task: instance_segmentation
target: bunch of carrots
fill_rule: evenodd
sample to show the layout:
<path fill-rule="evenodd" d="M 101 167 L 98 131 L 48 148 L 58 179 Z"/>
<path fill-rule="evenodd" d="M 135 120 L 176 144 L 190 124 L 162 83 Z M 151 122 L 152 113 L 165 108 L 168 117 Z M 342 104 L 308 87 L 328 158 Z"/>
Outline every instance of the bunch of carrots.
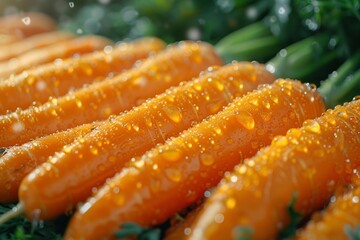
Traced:
<path fill-rule="evenodd" d="M 328 87 L 331 80 L 340 86 L 340 81 L 349 71 L 354 73 L 354 80 L 359 78 L 360 54 L 355 54 L 351 62 L 344 63 L 338 70 L 339 75 L 327 80 L 319 89 L 314 85 L 287 78 L 276 78 L 269 67 L 256 62 L 232 62 L 226 65 L 213 46 L 204 42 L 184 41 L 168 45 L 158 38 L 144 38 L 129 42 L 113 43 L 108 39 L 98 36 L 77 37 L 72 34 L 59 31 L 51 19 L 33 12 L 26 17 L 14 16 L 0 19 L 0 146 L 2 150 L 0 158 L 0 206 L 0 238 L 54 238 L 59 236 L 40 235 L 50 221 L 66 221 L 63 239 L 126 239 L 136 237 L 140 239 L 270 239 L 294 237 L 301 239 L 342 239 L 358 237 L 360 232 L 359 201 L 360 101 L 355 100 L 332 109 L 333 89 Z M 6 231 L 13 228 L 12 221 L 25 218 L 33 225 L 31 233 L 26 233 L 21 227 L 16 229 L 14 234 Z"/>

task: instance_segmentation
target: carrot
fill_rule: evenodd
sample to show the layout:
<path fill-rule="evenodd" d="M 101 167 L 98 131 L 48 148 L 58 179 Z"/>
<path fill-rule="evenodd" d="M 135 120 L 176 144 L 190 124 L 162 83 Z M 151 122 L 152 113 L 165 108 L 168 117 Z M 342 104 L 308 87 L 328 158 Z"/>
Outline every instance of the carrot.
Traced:
<path fill-rule="evenodd" d="M 21 182 L 24 177 L 37 167 L 44 162 L 56 152 L 61 150 L 63 146 L 72 143 L 77 138 L 85 135 L 95 128 L 100 123 L 89 123 L 91 124 L 86 124 L 70 129 L 45 136 L 19 146 L 12 147 L 6 150 L 0 158 L 0 180 L 2 187 L 0 190 L 0 203 L 6 203 L 18 201 L 18 190 Z"/>
<path fill-rule="evenodd" d="M 164 44 L 161 40 L 154 38 L 144 38 L 128 43 L 121 43 L 114 47 L 108 46 L 104 51 L 100 51 L 84 55 L 78 58 L 73 58 L 67 59 L 58 63 L 51 63 L 37 67 L 27 71 L 26 74 L 19 74 L 0 83 L 0 114 L 4 114 L 7 111 L 14 111 L 18 107 L 24 109 L 32 105 L 33 102 L 42 103 L 46 102 L 50 96 L 55 97 L 59 97 L 64 95 L 71 89 L 79 88 L 85 84 L 98 80 L 104 80 L 108 74 L 117 74 L 126 69 L 130 68 L 137 60 L 148 57 L 149 55 L 164 49 Z M 14 98 L 14 96 L 22 96 L 18 98 Z"/>
<path fill-rule="evenodd" d="M 241 98 L 237 98 L 222 111 L 199 124 L 185 131 L 178 137 L 169 140 L 163 145 L 157 146 L 137 160 L 133 162 L 133 166 L 125 169 L 106 183 L 95 195 L 86 202 L 72 218 L 65 235 L 65 239 L 109 239 L 121 225 L 127 222 L 135 222 L 141 225 L 146 226 L 161 223 L 178 211 L 200 198 L 205 190 L 217 184 L 224 172 L 229 170 L 245 158 L 255 154 L 261 147 L 270 143 L 273 135 L 283 133 L 290 127 L 299 126 L 303 120 L 318 116 L 324 109 L 323 100 L 307 86 L 297 81 L 278 80 L 272 85 L 265 85 L 258 90 Z M 37 190 L 31 187 L 27 193 L 29 197 L 31 192 Z M 20 189 L 20 199 L 26 191 Z M 30 174 L 28 182 L 32 179 Z M 28 204 L 24 202 L 25 209 Z"/>
<path fill-rule="evenodd" d="M 354 239 L 351 236 L 352 229 L 358 229 L 360 225 L 360 204 L 359 206 L 360 188 L 356 187 L 348 193 L 342 196 L 333 197 L 335 200 L 330 203 L 330 206 L 325 209 L 321 214 L 317 215 L 311 220 L 307 224 L 305 228 L 298 233 L 297 238 L 298 240 L 305 239 Z"/>
<path fill-rule="evenodd" d="M 0 63 L 0 78 L 7 78 L 13 74 L 15 74 L 36 66 L 46 63 L 51 62 L 57 59 L 66 58 L 70 57 L 76 54 L 82 54 L 92 52 L 103 48 L 107 45 L 112 44 L 109 40 L 105 38 L 97 36 L 86 36 L 78 38 L 60 42 L 52 45 L 40 48 L 29 51 L 9 61 Z"/>
<path fill-rule="evenodd" d="M 14 35 L 8 34 L 4 34 L 0 33 L 0 47 L 5 46 L 8 44 L 14 43 L 20 40 L 20 38 Z"/>
<path fill-rule="evenodd" d="M 284 229 L 290 222 L 290 218 L 287 208 L 293 195 L 297 196 L 294 206 L 294 211 L 303 216 L 307 216 L 327 203 L 337 186 L 350 181 L 353 168 L 359 165 L 360 138 L 358 134 L 360 130 L 360 101 L 355 101 L 343 106 L 339 106 L 333 110 L 329 110 L 319 118 L 306 121 L 301 128 L 288 130 L 286 136 L 276 137 L 269 147 L 259 152 L 256 156 L 245 161 L 245 164 L 236 166 L 234 172 L 227 175 L 223 182 L 206 202 L 204 208 L 195 221 L 189 239 L 231 239 L 238 230 L 245 229 L 250 230 L 253 239 L 275 239 L 279 234 L 280 230 Z"/>
<path fill-rule="evenodd" d="M 0 18 L 0 33 L 6 34 L 10 34 L 15 35 L 22 38 L 27 37 L 38 34 L 53 31 L 57 29 L 55 21 L 46 15 L 40 13 L 34 12 L 28 12 L 26 13 L 11 15 Z"/>
<path fill-rule="evenodd" d="M 7 46 L 0 46 L 0 61 L 4 61 L 18 56 L 19 55 L 34 49 L 35 48 L 44 47 L 55 43 L 73 38 L 74 38 L 74 35 L 67 33 L 58 31 L 56 32 L 50 32 L 36 35 L 17 42 L 10 44 L 5 45 Z"/>
<path fill-rule="evenodd" d="M 63 153 L 38 168 L 24 179 L 20 187 L 19 194 L 20 202 L 24 205 L 28 218 L 36 209 L 41 209 L 40 218 L 48 219 L 74 207 L 78 202 L 86 200 L 91 194 L 93 188 L 101 186 L 107 178 L 111 177 L 135 156 L 140 155 L 168 138 L 176 135 L 207 116 L 218 111 L 235 97 L 253 89 L 260 83 L 270 82 L 274 79 L 271 74 L 267 72 L 263 66 L 257 66 L 246 63 L 237 63 L 220 69 L 214 72 L 207 73 L 198 79 L 176 87 L 148 101 L 131 111 L 111 119 L 97 128 L 94 132 L 85 136 L 63 149 Z M 56 194 L 52 191 L 56 189 Z"/>
<path fill-rule="evenodd" d="M 187 42 L 168 48 L 166 51 L 144 61 L 140 67 L 128 71 L 113 78 L 102 81 L 68 94 L 60 98 L 56 98 L 52 99 L 43 105 L 38 107 L 33 107 L 23 111 L 18 111 L 4 116 L 0 116 L 0 146 L 9 146 L 23 143 L 31 139 L 61 130 L 67 129 L 85 123 L 105 119 L 110 115 L 119 113 L 141 103 L 148 98 L 160 93 L 171 86 L 192 78 L 208 66 L 221 63 L 220 59 L 210 45 L 203 43 Z"/>

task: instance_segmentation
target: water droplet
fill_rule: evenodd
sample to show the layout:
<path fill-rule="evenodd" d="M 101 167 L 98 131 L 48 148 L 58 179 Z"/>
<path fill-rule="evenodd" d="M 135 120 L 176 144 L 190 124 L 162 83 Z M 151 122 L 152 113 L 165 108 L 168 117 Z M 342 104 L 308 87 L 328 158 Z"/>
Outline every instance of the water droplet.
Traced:
<path fill-rule="evenodd" d="M 62 150 L 64 153 L 70 153 L 72 148 L 71 149 L 71 145 L 65 145 Z"/>
<path fill-rule="evenodd" d="M 152 122 L 151 119 L 147 118 L 145 118 L 145 119 L 145 124 L 150 127 L 154 124 Z"/>
<path fill-rule="evenodd" d="M 133 166 L 135 166 L 135 167 L 140 169 L 140 168 L 144 167 L 145 163 L 145 161 L 143 160 L 138 160 L 134 159 Z"/>
<path fill-rule="evenodd" d="M 249 130 L 252 130 L 254 128 L 255 124 L 254 118 L 253 118 L 252 114 L 246 111 L 240 111 L 236 116 L 236 120 L 245 128 Z"/>
<path fill-rule="evenodd" d="M 182 156 L 182 152 L 180 150 L 176 149 L 173 149 L 169 148 L 171 149 L 166 149 L 161 152 L 163 153 L 161 153 L 163 157 L 167 160 L 171 162 L 174 162 L 180 160 Z"/>
<path fill-rule="evenodd" d="M 116 159 L 115 156 L 109 156 L 108 159 L 109 162 L 114 163 Z"/>
<path fill-rule="evenodd" d="M 213 81 L 213 82 L 215 86 L 219 91 L 223 91 L 224 89 L 224 84 L 218 81 Z"/>
<path fill-rule="evenodd" d="M 220 213 L 217 213 L 214 218 L 214 221 L 217 223 L 222 223 L 224 220 L 224 215 Z"/>
<path fill-rule="evenodd" d="M 217 127 L 214 127 L 214 130 L 217 135 L 222 135 L 222 131 L 221 128 Z"/>
<path fill-rule="evenodd" d="M 117 205 L 118 206 L 122 206 L 125 202 L 125 198 L 123 194 L 117 194 L 113 197 L 115 201 L 115 202 Z"/>
<path fill-rule="evenodd" d="M 163 109 L 168 117 L 169 117 L 173 122 L 178 123 L 182 120 L 182 114 L 178 108 L 179 107 L 177 107 L 173 105 L 165 105 Z"/>
<path fill-rule="evenodd" d="M 105 169 L 105 165 L 104 164 L 100 164 L 97 166 L 97 170 L 100 171 L 104 171 Z"/>
<path fill-rule="evenodd" d="M 31 18 L 29 17 L 24 17 L 26 18 L 22 18 L 22 22 L 26 25 L 30 25 L 31 23 Z"/>
<path fill-rule="evenodd" d="M 132 126 L 133 129 L 137 132 L 138 132 L 140 128 L 139 127 L 137 124 L 133 123 Z"/>
<path fill-rule="evenodd" d="M 254 106 L 258 106 L 259 104 L 259 100 L 256 98 L 252 98 L 251 100 L 250 98 L 250 103 L 254 105 Z"/>
<path fill-rule="evenodd" d="M 359 197 L 357 196 L 353 196 L 352 198 L 352 202 L 355 203 L 359 203 Z"/>
<path fill-rule="evenodd" d="M 201 163 L 206 166 L 210 166 L 210 165 L 214 164 L 215 160 L 214 156 L 210 153 L 205 153 L 207 152 L 203 153 L 202 153 L 200 157 Z"/>
<path fill-rule="evenodd" d="M 166 168 L 165 171 L 166 176 L 172 181 L 175 182 L 180 182 L 182 178 L 182 174 L 180 170 L 176 168 L 170 167 L 171 168 Z"/>
<path fill-rule="evenodd" d="M 21 122 L 16 122 L 12 125 L 12 129 L 14 133 L 18 133 L 23 131 L 25 128 L 24 124 Z"/>
<path fill-rule="evenodd" d="M 225 203 L 225 204 L 228 209 L 232 209 L 235 208 L 236 204 L 236 200 L 233 198 L 228 198 Z"/>
<path fill-rule="evenodd" d="M 320 132 L 321 134 L 321 128 L 318 122 L 314 120 L 309 120 L 311 121 L 306 121 L 304 124 L 305 129 L 313 133 L 319 134 Z"/>
<path fill-rule="evenodd" d="M 288 141 L 286 137 L 284 136 L 278 136 L 274 138 L 273 143 L 274 144 L 279 147 L 284 147 L 288 145 Z"/>
<path fill-rule="evenodd" d="M 262 104 L 263 104 L 263 105 L 266 109 L 270 109 L 271 105 L 270 104 L 268 101 L 264 100 Z"/>
<path fill-rule="evenodd" d="M 98 149 L 96 147 L 90 146 L 90 152 L 94 155 L 98 155 Z"/>
<path fill-rule="evenodd" d="M 74 2 L 69 2 L 69 4 L 70 8 L 74 8 Z"/>

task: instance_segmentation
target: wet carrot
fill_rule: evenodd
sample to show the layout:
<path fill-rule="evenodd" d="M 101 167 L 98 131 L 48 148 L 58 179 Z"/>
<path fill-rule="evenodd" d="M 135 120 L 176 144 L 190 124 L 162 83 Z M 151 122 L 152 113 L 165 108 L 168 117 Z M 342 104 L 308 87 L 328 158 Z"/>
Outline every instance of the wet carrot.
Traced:
<path fill-rule="evenodd" d="M 43 47 L 59 42 L 73 38 L 75 36 L 69 33 L 68 33 L 57 31 L 59 32 L 50 32 L 36 35 L 17 42 L 10 44 L 5 45 L 7 46 L 0 46 L 0 62 L 5 61 L 18 56 L 19 55 L 34 49 L 36 48 Z"/>
<path fill-rule="evenodd" d="M 54 98 L 39 107 L 34 107 L 21 111 L 17 111 L 8 115 L 0 116 L 0 146 L 3 147 L 21 144 L 37 137 L 52 133 L 56 131 L 63 130 L 88 122 L 105 119 L 111 115 L 116 114 L 140 104 L 148 98 L 162 92 L 169 87 L 178 84 L 182 81 L 189 80 L 207 67 L 215 64 L 221 64 L 221 60 L 216 54 L 212 46 L 204 43 L 192 42 L 184 42 L 171 47 L 155 56 L 146 60 L 137 68 L 130 70 L 110 79 L 92 84 L 87 87 L 63 96 L 59 98 Z"/>
<path fill-rule="evenodd" d="M 0 18 L 0 33 L 9 34 L 15 35 L 22 38 L 27 37 L 38 34 L 53 31 L 57 28 L 55 21 L 46 15 L 40 13 L 34 12 L 26 12 L 28 13 L 16 14 L 7 16 Z"/>
<path fill-rule="evenodd" d="M 20 201 L 23 205 L 29 218 L 34 211 L 41 209 L 39 218 L 48 219 L 76 206 L 78 202 L 86 200 L 91 195 L 93 187 L 98 187 L 104 183 L 107 178 L 111 177 L 135 156 L 140 155 L 168 138 L 176 135 L 207 116 L 218 111 L 235 97 L 253 89 L 260 83 L 267 83 L 274 80 L 273 76 L 262 66 L 246 63 L 236 63 L 212 72 L 206 73 L 198 79 L 176 87 L 146 102 L 140 106 L 125 114 L 109 119 L 107 123 L 101 125 L 96 130 L 62 149 L 63 154 L 54 157 L 51 161 L 44 164 L 23 180 L 19 192 Z M 56 193 L 52 192 L 56 188 Z"/>
<path fill-rule="evenodd" d="M 165 47 L 164 43 L 160 40 L 155 38 L 145 38 L 127 43 L 123 42 L 113 47 L 107 46 L 104 51 L 100 51 L 84 55 L 78 58 L 72 58 L 62 61 L 39 66 L 39 67 L 26 71 L 26 74 L 18 74 L 0 83 L 0 114 L 4 114 L 8 111 L 14 111 L 18 107 L 24 109 L 32 105 L 34 101 L 38 103 L 43 103 L 47 101 L 50 96 L 55 97 L 59 97 L 64 95 L 71 89 L 75 89 L 79 88 L 85 84 L 103 80 L 109 75 L 117 74 L 133 66 L 136 61 L 147 57 L 152 54 L 161 50 Z M 14 96 L 22 96 L 18 98 L 14 98 Z"/>
<path fill-rule="evenodd" d="M 281 229 L 285 228 L 290 222 L 288 207 L 293 196 L 297 195 L 294 210 L 303 216 L 307 216 L 316 210 L 325 206 L 339 184 L 343 184 L 350 181 L 354 166 L 359 166 L 360 139 L 358 134 L 360 130 L 360 101 L 355 101 L 343 106 L 339 106 L 333 110 L 329 110 L 319 118 L 306 121 L 301 128 L 288 130 L 286 136 L 276 137 L 269 147 L 259 152 L 256 156 L 245 161 L 245 164 L 236 166 L 235 171 L 227 176 L 223 182 L 206 202 L 204 209 L 199 215 L 192 227 L 192 232 L 189 239 L 230 239 L 241 229 L 248 229 L 253 239 L 276 239 Z"/>
<path fill-rule="evenodd" d="M 1 48 L 3 46 L 7 46 L 5 45 L 10 44 L 20 40 L 21 38 L 18 37 L 14 35 L 8 34 L 4 34 L 0 33 L 0 44 Z"/>
<path fill-rule="evenodd" d="M 116 230 L 125 222 L 135 222 L 141 225 L 146 226 L 161 223 L 178 211 L 182 209 L 203 196 L 205 190 L 217 184 L 224 172 L 231 169 L 245 158 L 254 155 L 261 147 L 270 143 L 273 136 L 284 132 L 289 128 L 300 125 L 305 119 L 318 116 L 325 109 L 322 99 L 306 85 L 302 85 L 299 81 L 279 80 L 271 85 L 266 85 L 253 92 L 235 100 L 222 111 L 197 125 L 185 131 L 177 137 L 170 139 L 163 145 L 157 146 L 137 160 L 133 162 L 133 166 L 125 169 L 106 183 L 96 194 L 85 203 L 73 217 L 66 232 L 65 239 L 104 239 L 111 238 Z"/>
<path fill-rule="evenodd" d="M 61 150 L 64 145 L 72 143 L 77 137 L 81 137 L 88 133 L 98 125 L 98 123 L 93 123 L 89 124 L 81 125 L 77 127 L 45 136 L 19 146 L 12 147 L 6 150 L 0 158 L 0 181 L 3 187 L 0 190 L 0 203 L 16 202 L 18 199 L 18 190 L 21 182 L 24 177 L 41 164 L 46 161 L 56 152 Z"/>
<path fill-rule="evenodd" d="M 192 111 L 184 111 L 182 114 L 182 124 L 173 129 L 168 127 L 164 129 L 161 127 L 164 123 L 160 120 L 152 120 L 157 122 L 164 138 L 174 135 L 188 127 L 195 122 L 205 117 L 218 111 L 236 96 L 240 96 L 245 93 L 254 89 L 257 85 L 271 82 L 275 79 L 265 69 L 262 65 L 245 63 L 234 63 L 215 72 L 205 74 L 199 79 L 169 91 L 153 100 L 143 105 L 143 111 L 138 111 L 137 114 L 141 114 L 152 106 L 159 106 L 159 109 L 167 104 L 168 99 L 173 95 L 173 102 L 177 104 L 170 107 L 168 111 L 177 107 L 183 107 L 187 104 L 190 109 L 193 110 L 192 105 L 196 104 L 197 115 L 193 115 Z M 0 182 L 5 188 L 0 189 L 0 202 L 17 201 L 17 192 L 21 181 L 28 173 L 58 150 L 64 145 L 72 142 L 76 136 L 82 135 L 83 132 L 87 133 L 88 126 L 82 127 L 81 125 L 80 132 L 75 128 L 68 131 L 57 133 L 37 139 L 31 142 L 18 147 L 10 148 L 4 156 L 0 158 Z M 159 142 L 164 141 L 163 137 L 159 138 L 162 135 L 155 135 L 155 137 L 146 141 L 143 138 L 140 146 L 146 145 L 151 146 Z M 110 149 L 103 153 L 99 152 L 104 159 L 105 157 L 118 154 L 115 149 Z M 207 94 L 202 96 L 194 90 L 194 83 L 198 91 L 200 87 L 202 92 Z M 216 88 L 222 85 L 226 89 L 225 93 L 218 91 Z M 189 91 L 196 100 L 187 99 Z M 103 130 L 99 137 L 103 139 L 105 135 L 105 130 Z M 110 139 L 109 141 L 115 144 L 118 139 Z M 139 128 L 144 126 L 137 124 Z M 81 154 L 80 149 L 76 153 Z M 31 161 L 27 160 L 31 155 Z M 147 117 L 152 114 L 146 113 Z M 88 162 L 90 157 L 85 158 Z M 208 82 L 209 78 L 213 81 Z M 202 104 L 197 101 L 203 101 Z M 142 125 L 147 124 L 143 122 Z M 170 122 L 176 124 L 175 122 Z"/>
<path fill-rule="evenodd" d="M 9 78 L 12 74 L 16 74 L 33 67 L 59 59 L 72 57 L 73 55 L 78 54 L 90 53 L 96 50 L 103 49 L 107 45 L 111 44 L 110 40 L 102 37 L 96 36 L 86 36 L 78 38 L 60 42 L 52 45 L 40 48 L 29 51 L 17 57 L 5 62 L 0 63 L 0 79 Z"/>
<path fill-rule="evenodd" d="M 319 214 L 315 214 L 315 217 L 311 220 L 307 224 L 305 228 L 299 232 L 296 239 L 316 239 L 320 240 L 335 239 L 352 239 L 349 235 L 351 231 L 355 231 L 353 229 L 359 228 L 360 224 L 360 206 L 359 202 L 360 194 L 360 188 L 357 187 L 348 193 L 342 196 L 334 197 L 329 206 L 323 212 Z"/>

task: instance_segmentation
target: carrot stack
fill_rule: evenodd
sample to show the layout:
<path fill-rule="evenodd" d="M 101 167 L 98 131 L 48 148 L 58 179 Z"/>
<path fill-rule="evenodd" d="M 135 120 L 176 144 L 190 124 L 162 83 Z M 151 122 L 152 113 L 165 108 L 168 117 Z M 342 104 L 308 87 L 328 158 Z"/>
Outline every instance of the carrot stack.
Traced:
<path fill-rule="evenodd" d="M 87 87 L 63 96 L 59 98 L 53 98 L 44 104 L 38 107 L 33 107 L 26 110 L 16 112 L 6 115 L 0 116 L 0 146 L 5 147 L 24 143 L 32 139 L 61 130 L 67 129 L 81 124 L 104 119 L 113 114 L 118 114 L 123 111 L 131 109 L 134 105 L 139 105 L 148 98 L 162 92 L 169 87 L 178 84 L 182 81 L 189 80 L 207 67 L 215 64 L 221 64 L 221 60 L 210 45 L 204 43 L 188 42 L 184 42 L 168 48 L 167 50 L 153 57 L 147 59 L 138 67 L 101 82 L 95 83 Z"/>
<path fill-rule="evenodd" d="M 280 231 L 290 223 L 290 216 L 288 210 L 291 200 L 295 195 L 296 199 L 294 210 L 302 216 L 306 216 L 325 206 L 339 184 L 349 183 L 352 179 L 353 169 L 359 166 L 360 136 L 360 100 L 352 102 L 328 111 L 317 119 L 306 121 L 301 128 L 289 130 L 285 136 L 276 137 L 268 148 L 261 151 L 254 157 L 246 160 L 245 164 L 236 166 L 234 172 L 228 175 L 208 200 L 191 228 L 189 239 L 232 239 L 240 229 L 247 229 L 253 239 L 274 239 L 278 237 Z M 318 239 L 315 234 L 313 239 Z"/>
<path fill-rule="evenodd" d="M 0 47 L 0 62 L 2 62 L 18 56 L 33 49 L 38 48 L 44 47 L 55 43 L 74 38 L 74 35 L 64 32 L 56 31 L 54 32 L 50 32 L 36 35 L 14 43 L 5 45 Z"/>
<path fill-rule="evenodd" d="M 103 51 L 99 51 L 81 56 L 78 58 L 70 58 L 59 62 L 46 64 L 26 71 L 26 74 L 18 74 L 6 80 L 0 82 L 0 114 L 4 114 L 8 111 L 13 111 L 17 108 L 24 109 L 32 105 L 34 101 L 38 104 L 46 102 L 49 97 L 59 97 L 64 95 L 71 90 L 79 88 L 85 84 L 103 80 L 109 75 L 115 75 L 126 69 L 131 68 L 136 61 L 147 57 L 165 48 L 165 43 L 159 39 L 153 38 L 145 38 L 127 43 L 123 42 L 114 47 L 110 46 L 106 47 Z M 20 96 L 16 99 L 12 96 Z"/>
<path fill-rule="evenodd" d="M 73 217 L 66 232 L 65 239 L 90 239 L 111 238 L 116 230 L 125 222 L 134 222 L 146 226 L 157 224 L 164 221 L 175 213 L 201 197 L 206 189 L 213 187 L 221 178 L 223 173 L 231 169 L 245 158 L 254 155 L 261 147 L 270 143 L 273 136 L 278 134 L 285 133 L 288 128 L 299 126 L 306 119 L 318 116 L 324 109 L 323 101 L 315 91 L 297 81 L 279 80 L 273 84 L 263 86 L 256 91 L 236 99 L 222 111 L 197 125 L 183 132 L 180 136 L 170 139 L 163 145 L 157 146 L 133 162 L 132 166 L 125 169 L 109 181 L 98 191 L 96 195 L 88 200 Z M 38 174 L 30 175 L 23 183 L 24 188 L 20 188 L 19 195 L 25 210 L 28 214 L 39 208 L 36 198 L 30 202 L 33 193 L 40 185 L 35 188 L 26 188 Z M 46 196 L 51 196 L 56 190 L 47 192 Z M 53 199 L 54 205 L 57 199 Z"/>
<path fill-rule="evenodd" d="M 112 117 L 89 134 L 62 149 L 62 153 L 52 157 L 51 161 L 47 162 L 35 170 L 21 183 L 20 202 L 24 202 L 26 212 L 31 212 L 35 209 L 42 208 L 40 218 L 50 218 L 59 214 L 67 209 L 74 207 L 79 201 L 83 201 L 90 196 L 93 188 L 98 187 L 105 182 L 106 178 L 111 177 L 135 156 L 140 155 L 160 143 L 186 129 L 209 115 L 218 111 L 236 96 L 252 90 L 260 83 L 268 83 L 274 80 L 273 76 L 265 70 L 264 66 L 247 63 L 235 63 L 215 71 L 203 74 L 200 78 L 172 89 L 148 101 L 129 112 L 116 117 Z M 42 184 L 46 184 L 49 191 L 35 191 Z M 51 191 L 56 187 L 56 195 Z M 61 187 L 58 182 L 62 181 Z M 73 176 L 77 176 L 76 181 Z"/>
<path fill-rule="evenodd" d="M 0 63 L 0 78 L 5 79 L 9 77 L 13 74 L 16 74 L 33 67 L 59 59 L 73 57 L 71 56 L 92 52 L 96 50 L 103 49 L 107 45 L 111 44 L 111 41 L 105 38 L 98 36 L 85 36 L 79 38 L 66 40 L 52 45 L 30 51 L 8 61 Z"/>

